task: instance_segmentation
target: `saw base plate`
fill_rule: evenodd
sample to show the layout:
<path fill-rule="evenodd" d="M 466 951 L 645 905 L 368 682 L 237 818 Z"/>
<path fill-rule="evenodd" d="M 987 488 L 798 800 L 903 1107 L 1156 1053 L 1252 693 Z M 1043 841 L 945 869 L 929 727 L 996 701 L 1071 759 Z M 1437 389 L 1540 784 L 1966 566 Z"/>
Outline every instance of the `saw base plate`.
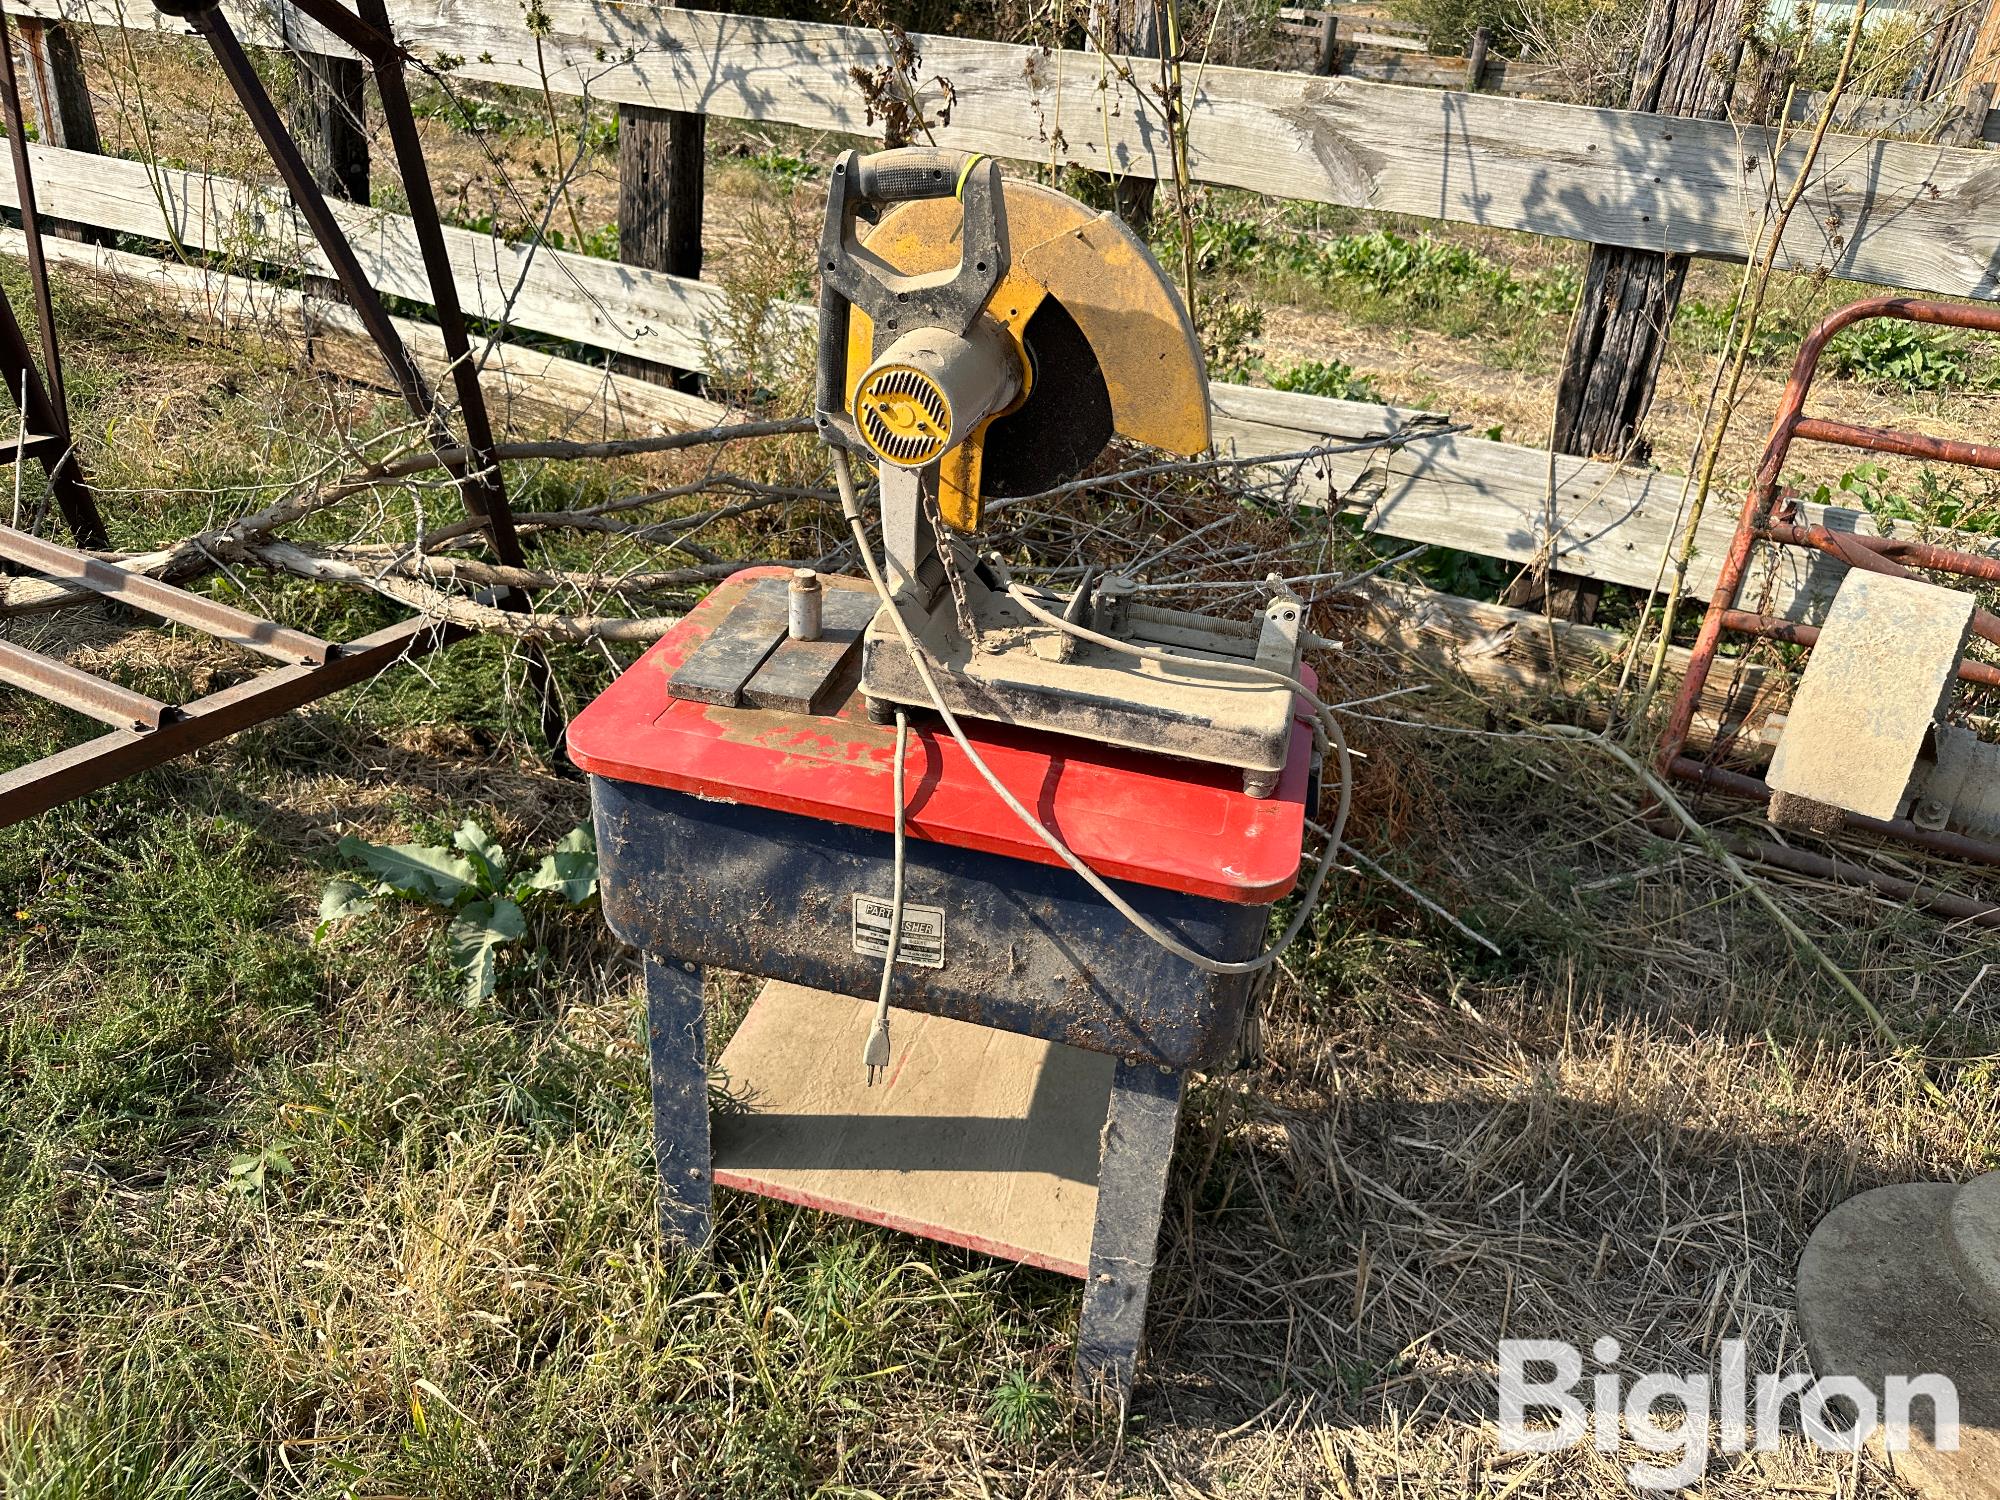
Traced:
<path fill-rule="evenodd" d="M 1252 795 L 1268 795 L 1288 759 L 1295 697 L 1287 688 L 1249 683 L 1228 671 L 1227 663 L 1259 664 L 1290 673 L 1296 670 L 1296 630 L 1287 636 L 1248 622 L 1219 621 L 1197 614 L 1132 605 L 1121 637 L 1136 645 L 1166 649 L 1182 659 L 1171 666 L 1073 639 L 1035 620 L 1004 594 L 982 591 L 969 607 L 980 638 L 977 649 L 968 640 L 948 592 L 924 616 L 906 606 L 913 633 L 930 658 L 935 685 L 953 714 L 1241 770 Z M 872 703 L 929 710 L 934 703 L 888 617 L 879 612 L 863 634 L 862 693 Z M 1059 615 L 1066 601 L 1051 593 L 1037 601 Z"/>

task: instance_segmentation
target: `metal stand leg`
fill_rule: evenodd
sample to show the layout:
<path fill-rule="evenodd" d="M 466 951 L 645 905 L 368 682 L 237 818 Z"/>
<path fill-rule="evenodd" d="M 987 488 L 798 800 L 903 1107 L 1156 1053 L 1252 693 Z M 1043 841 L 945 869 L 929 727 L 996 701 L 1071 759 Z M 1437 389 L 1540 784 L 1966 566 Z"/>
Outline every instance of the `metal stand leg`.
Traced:
<path fill-rule="evenodd" d="M 699 965 L 647 955 L 645 969 L 654 1140 L 659 1181 L 659 1211 L 662 1233 L 697 1251 L 706 1248 L 712 1232 L 712 1169 L 707 1092 L 706 1024 L 702 1006 L 702 971 Z"/>
<path fill-rule="evenodd" d="M 1102 1142 L 1097 1201 L 1086 1287 L 1080 1319 L 1075 1374 L 1079 1387 L 1116 1401 L 1121 1410 L 1129 1399 L 1141 1341 L 1183 1085 L 1182 1074 L 1153 1064 L 1121 1060 L 1117 1065 Z"/>

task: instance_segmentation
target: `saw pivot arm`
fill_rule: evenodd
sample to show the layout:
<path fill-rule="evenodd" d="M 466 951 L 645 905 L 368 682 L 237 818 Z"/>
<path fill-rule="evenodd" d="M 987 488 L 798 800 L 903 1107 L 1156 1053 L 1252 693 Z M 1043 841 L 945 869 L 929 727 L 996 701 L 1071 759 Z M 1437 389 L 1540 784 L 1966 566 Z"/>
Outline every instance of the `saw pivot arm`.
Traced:
<path fill-rule="evenodd" d="M 852 308 L 858 305 L 874 323 L 893 334 L 930 326 L 965 335 L 1009 270 L 1011 261 L 1001 197 L 1001 178 L 997 161 L 972 153 L 914 146 L 869 154 L 847 151 L 835 163 L 819 253 L 820 289 L 816 377 L 816 420 L 824 439 L 859 453 L 868 450 L 846 409 L 844 385 Z M 904 274 L 868 250 L 857 238 L 856 222 L 895 204 L 957 197 L 963 208 L 958 265 L 921 274 Z"/>

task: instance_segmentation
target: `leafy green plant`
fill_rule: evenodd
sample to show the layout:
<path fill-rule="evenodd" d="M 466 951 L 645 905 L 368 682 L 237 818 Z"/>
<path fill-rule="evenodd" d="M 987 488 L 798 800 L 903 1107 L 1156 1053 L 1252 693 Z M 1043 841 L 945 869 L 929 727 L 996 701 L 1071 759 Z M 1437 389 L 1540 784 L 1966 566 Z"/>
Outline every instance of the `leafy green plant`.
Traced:
<path fill-rule="evenodd" d="M 445 938 L 452 962 L 463 978 L 465 1000 L 473 1005 L 491 998 L 497 988 L 500 950 L 518 942 L 527 932 L 526 908 L 534 904 L 582 906 L 597 892 L 597 862 L 592 832 L 586 825 L 574 829 L 533 867 L 511 868 L 504 848 L 475 821 L 468 818 L 454 834 L 452 847 L 413 844 L 378 846 L 348 834 L 336 848 L 348 868 L 372 878 L 366 883 L 340 877 L 330 881 L 322 895 L 316 936 L 323 937 L 333 924 L 372 913 L 380 898 L 393 897 L 429 905 L 452 914 Z"/>
<path fill-rule="evenodd" d="M 988 1401 L 987 1418 L 994 1433 L 1004 1441 L 1019 1443 L 1031 1441 L 1055 1425 L 1061 1410 L 1061 1397 L 1049 1384 L 1016 1369 L 1004 1376 Z"/>
<path fill-rule="evenodd" d="M 1381 401 L 1381 397 L 1366 377 L 1357 375 L 1351 366 L 1339 360 L 1313 360 L 1294 364 L 1272 376 L 1270 383 L 1274 389 L 1356 401 Z"/>
<path fill-rule="evenodd" d="M 1885 384 L 1910 393 L 1964 388 L 1974 382 L 1974 350 L 1954 332 L 1895 319 L 1869 319 L 1837 334 L 1827 349 L 1834 371 L 1847 377 Z"/>
<path fill-rule="evenodd" d="M 1823 90 L 1832 87 L 1845 49 L 1852 13 L 1807 5 L 1773 6 L 1752 29 L 1752 44 L 1767 52 L 1783 52 L 1791 58 L 1792 78 L 1800 90 Z M 1853 94 L 1872 97 L 1903 96 L 1918 62 L 1925 54 L 1925 25 L 1936 23 L 1886 7 L 1867 15 L 1848 74 L 1848 87 Z"/>
<path fill-rule="evenodd" d="M 1455 301 L 1483 301 L 1499 309 L 1518 309 L 1542 313 L 1566 310 L 1576 293 L 1574 278 L 1562 274 L 1521 277 L 1471 247 L 1426 233 L 1410 238 L 1385 228 L 1368 233 L 1342 236 L 1325 246 L 1320 273 L 1327 279 L 1345 282 L 1383 300 L 1427 311 L 1438 310 Z"/>
<path fill-rule="evenodd" d="M 760 172 L 774 177 L 788 184 L 795 184 L 811 180 L 819 174 L 818 165 L 792 153 L 769 149 L 743 157 L 744 164 Z"/>
<path fill-rule="evenodd" d="M 285 1149 L 275 1144 L 262 1147 L 256 1152 L 236 1155 L 229 1162 L 227 1184 L 230 1191 L 246 1196 L 262 1193 L 270 1180 L 291 1177 L 296 1170 Z"/>
<path fill-rule="evenodd" d="M 1425 585 L 1440 592 L 1489 602 L 1498 598 L 1502 589 L 1518 569 L 1518 565 L 1481 554 L 1433 545 L 1397 568 L 1397 575 L 1413 575 Z M 1364 531 L 1360 517 L 1350 511 L 1337 522 L 1356 544 L 1363 561 L 1383 562 L 1408 549 L 1405 544 L 1383 535 Z"/>
<path fill-rule="evenodd" d="M 1394 0 L 1388 9 L 1395 18 L 1423 26 L 1427 47 L 1434 53 L 1462 54 L 1476 29 L 1486 26 L 1501 51 L 1512 51 L 1511 40 L 1521 28 L 1524 8 L 1519 0 Z"/>
<path fill-rule="evenodd" d="M 1195 251 L 1198 270 L 1211 274 L 1252 271 L 1312 273 L 1318 261 L 1318 246 L 1305 234 L 1267 231 L 1251 220 L 1232 217 L 1198 219 L 1195 226 Z"/>
<path fill-rule="evenodd" d="M 1567 267 L 1522 274 L 1472 246 L 1426 233 L 1411 237 L 1387 228 L 1328 237 L 1320 228 L 1267 223 L 1212 207 L 1194 221 L 1194 247 L 1197 272 L 1206 277 L 1244 277 L 1272 283 L 1277 296 L 1291 300 L 1330 294 L 1344 312 L 1368 322 L 1419 323 L 1455 334 L 1543 335 L 1539 320 L 1568 314 L 1578 292 L 1578 275 Z M 1163 258 L 1179 252 L 1166 227 L 1156 222 L 1154 248 Z"/>
<path fill-rule="evenodd" d="M 1477 553 L 1433 546 L 1409 565 L 1428 586 L 1442 592 L 1485 601 L 1496 600 L 1515 569 L 1514 565 Z"/>
<path fill-rule="evenodd" d="M 573 232 L 569 234 L 552 225 L 546 227 L 520 220 L 506 221 L 488 213 L 470 217 L 453 218 L 450 222 L 474 232 L 495 237 L 508 244 L 519 244 L 539 240 L 554 249 L 565 250 L 601 259 L 618 259 L 619 231 L 615 221 L 585 231 L 579 236 Z"/>
<path fill-rule="evenodd" d="M 1197 321 L 1207 367 L 1211 378 L 1225 382 L 1241 383 L 1247 380 L 1259 364 L 1256 343 L 1264 331 L 1265 317 L 1263 310 L 1251 302 L 1211 296 L 1201 303 Z"/>
<path fill-rule="evenodd" d="M 619 231 L 616 222 L 609 222 L 595 228 L 583 231 L 581 235 L 566 236 L 561 230 L 551 226 L 544 233 L 544 241 L 551 247 L 601 259 L 617 260 L 619 251 Z"/>
<path fill-rule="evenodd" d="M 1677 307 L 1673 336 L 1676 340 L 1691 339 L 1703 352 L 1713 355 L 1734 347 L 1731 337 L 1733 306 L 1710 303 L 1698 298 L 1686 298 Z M 1751 338 L 1750 358 L 1759 363 L 1788 360 L 1796 353 L 1804 328 L 1767 308 Z"/>
<path fill-rule="evenodd" d="M 1984 535 L 2000 534 L 2000 507 L 1990 486 L 1982 492 L 1970 492 L 1962 475 L 1941 473 L 1926 465 L 1918 471 L 1914 491 L 1894 488 L 1886 467 L 1866 460 L 1842 474 L 1835 484 L 1819 484 L 1809 493 L 1813 504 L 1836 505 L 1863 510 L 1885 530 L 1892 530 L 1897 523 L 1907 523 L 1921 530 L 1948 530 Z"/>
<path fill-rule="evenodd" d="M 534 132 L 538 124 L 533 118 L 513 110 L 498 101 L 469 92 L 454 92 L 441 87 L 412 90 L 411 111 L 417 118 L 435 120 L 475 134 L 492 134 L 505 137 Z"/>

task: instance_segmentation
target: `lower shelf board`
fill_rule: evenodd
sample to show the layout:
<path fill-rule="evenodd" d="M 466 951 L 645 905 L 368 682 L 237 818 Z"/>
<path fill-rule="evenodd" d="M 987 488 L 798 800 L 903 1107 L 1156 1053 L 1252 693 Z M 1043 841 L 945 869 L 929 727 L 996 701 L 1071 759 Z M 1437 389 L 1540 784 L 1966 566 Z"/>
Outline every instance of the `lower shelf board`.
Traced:
<path fill-rule="evenodd" d="M 891 1009 L 892 1060 L 884 1080 L 869 1088 L 861 1060 L 874 1006 L 862 1000 L 772 980 L 766 984 L 718 1063 L 734 1105 L 715 1112 L 712 1124 L 716 1184 L 840 1214 L 1073 1276 L 1086 1276 L 1097 1197 L 1099 1150 L 1116 1063 L 1109 1056 L 936 1016 Z"/>

